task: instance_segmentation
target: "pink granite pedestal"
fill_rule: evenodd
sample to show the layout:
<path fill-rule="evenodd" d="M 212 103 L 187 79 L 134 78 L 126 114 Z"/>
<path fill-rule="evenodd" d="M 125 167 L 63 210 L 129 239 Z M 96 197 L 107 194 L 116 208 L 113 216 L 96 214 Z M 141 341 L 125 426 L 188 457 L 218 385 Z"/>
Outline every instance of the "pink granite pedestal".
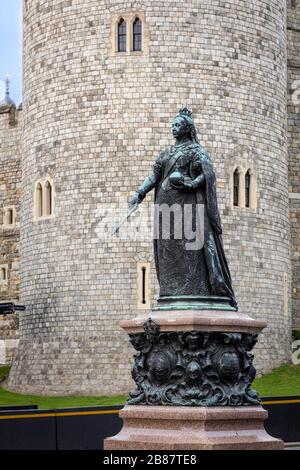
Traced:
<path fill-rule="evenodd" d="M 264 422 L 269 414 L 260 406 L 200 406 L 148 405 L 128 405 L 120 412 L 120 416 L 123 420 L 123 428 L 119 434 L 105 440 L 104 445 L 105 450 L 278 450 L 283 449 L 283 442 L 268 435 L 264 428 Z M 178 310 L 151 311 L 148 315 L 143 314 L 133 319 L 121 322 L 121 327 L 129 334 L 143 333 L 143 325 L 150 319 L 158 325 L 161 332 L 177 332 L 192 331 L 242 333 L 259 334 L 266 325 L 266 322 L 254 319 L 245 314 L 228 310 L 200 310 L 192 309 Z"/>
<path fill-rule="evenodd" d="M 137 405 L 135 406 L 127 406 L 120 412 L 120 416 L 123 420 L 123 428 L 118 435 L 105 440 L 105 450 L 283 450 L 283 442 L 268 435 L 264 428 L 263 422 L 267 417 L 268 413 L 260 407 L 192 407 L 153 406 Z"/>

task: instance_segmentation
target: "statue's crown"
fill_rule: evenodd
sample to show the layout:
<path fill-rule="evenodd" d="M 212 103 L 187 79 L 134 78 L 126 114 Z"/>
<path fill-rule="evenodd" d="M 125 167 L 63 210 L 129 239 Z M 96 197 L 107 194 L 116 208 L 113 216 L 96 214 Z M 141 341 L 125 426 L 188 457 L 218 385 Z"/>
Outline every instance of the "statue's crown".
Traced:
<path fill-rule="evenodd" d="M 190 118 L 192 118 L 192 111 L 187 108 L 188 107 L 184 107 L 179 110 L 179 116 L 186 116 Z"/>

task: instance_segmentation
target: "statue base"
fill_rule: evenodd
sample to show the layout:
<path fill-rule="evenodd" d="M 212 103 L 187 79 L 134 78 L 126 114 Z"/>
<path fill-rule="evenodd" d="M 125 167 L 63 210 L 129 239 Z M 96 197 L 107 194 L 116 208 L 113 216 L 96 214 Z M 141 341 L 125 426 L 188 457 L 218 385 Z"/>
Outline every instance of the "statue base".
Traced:
<path fill-rule="evenodd" d="M 105 439 L 105 450 L 284 450 L 283 442 L 268 435 L 264 428 L 263 423 L 268 413 L 260 407 L 177 407 L 159 406 L 155 407 L 147 406 L 126 406 L 119 414 L 124 423 L 121 431 L 117 436 Z"/>
<path fill-rule="evenodd" d="M 133 319 L 121 322 L 121 326 L 129 335 L 130 342 L 137 352 L 134 356 L 132 376 L 136 384 L 136 389 L 130 392 L 127 404 L 120 414 L 124 421 L 123 430 L 116 436 L 105 440 L 104 447 L 108 450 L 118 449 L 123 450 L 142 449 L 151 450 L 242 449 L 283 449 L 283 442 L 269 436 L 264 429 L 263 423 L 268 414 L 261 406 L 257 392 L 251 389 L 251 384 L 255 377 L 252 349 L 256 343 L 258 334 L 266 326 L 266 322 L 253 319 L 246 315 L 228 308 L 220 311 L 220 303 L 215 301 L 208 309 L 195 309 L 195 303 L 188 309 L 185 302 L 179 302 L 176 309 L 157 308 L 147 315 L 143 314 Z"/>

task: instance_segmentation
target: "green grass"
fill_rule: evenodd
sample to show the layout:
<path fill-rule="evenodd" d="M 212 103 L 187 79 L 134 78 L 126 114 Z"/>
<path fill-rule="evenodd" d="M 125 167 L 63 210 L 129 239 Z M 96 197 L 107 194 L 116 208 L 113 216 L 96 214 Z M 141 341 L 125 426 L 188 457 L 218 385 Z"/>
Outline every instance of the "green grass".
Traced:
<path fill-rule="evenodd" d="M 253 383 L 253 388 L 258 391 L 261 397 L 282 396 L 293 396 L 297 395 L 300 396 L 300 365 L 285 364 L 279 368 L 275 369 L 270 373 L 256 379 Z"/>
<path fill-rule="evenodd" d="M 55 397 L 28 395 L 24 395 L 7 391 L 2 387 L 0 387 L 0 406 L 25 405 L 38 405 L 38 409 L 45 409 L 68 408 L 77 407 L 100 406 L 121 405 L 125 403 L 126 397 L 119 395 L 108 397 L 85 397 L 77 396 Z M 0 383 L 8 376 L 10 368 L 9 366 L 0 366 Z"/>
<path fill-rule="evenodd" d="M 55 397 L 48 397 L 29 395 L 25 395 L 9 392 L 0 386 L 0 406 L 21 405 L 38 405 L 38 409 L 49 409 L 77 407 L 98 406 L 120 405 L 124 404 L 126 397 L 120 395 L 108 397 L 85 397 L 77 396 Z M 261 397 L 272 396 L 300 396 L 300 365 L 296 365 L 286 364 L 260 378 L 256 379 L 253 384 L 253 388 L 258 391 Z M 0 382 L 4 380 L 8 375 L 10 368 L 9 366 L 0 366 Z"/>
<path fill-rule="evenodd" d="M 11 366 L 0 366 L 0 383 L 8 377 L 10 370 Z"/>
<path fill-rule="evenodd" d="M 78 407 L 101 406 L 120 405 L 124 404 L 126 397 L 124 396 L 100 397 L 82 397 L 78 396 L 58 397 L 46 397 L 30 395 L 23 395 L 10 392 L 0 387 L 0 406 L 25 405 L 38 405 L 38 409 L 46 409 L 67 408 Z"/>

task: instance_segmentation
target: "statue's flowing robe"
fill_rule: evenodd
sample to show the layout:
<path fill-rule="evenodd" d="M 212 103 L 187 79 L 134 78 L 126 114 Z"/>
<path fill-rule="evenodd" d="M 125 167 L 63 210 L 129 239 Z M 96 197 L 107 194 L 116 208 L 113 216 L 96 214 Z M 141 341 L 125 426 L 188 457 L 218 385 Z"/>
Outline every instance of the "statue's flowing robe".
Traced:
<path fill-rule="evenodd" d="M 208 295 L 230 297 L 232 305 L 236 307 L 236 302 L 232 286 L 230 273 L 224 251 L 222 239 L 222 231 L 216 193 L 216 179 L 211 160 L 206 150 L 197 142 L 189 142 L 174 146 L 161 153 L 154 165 L 153 174 L 141 189 L 147 192 L 150 187 L 155 187 L 155 197 L 156 209 L 165 204 L 171 207 L 175 204 L 180 206 L 183 212 L 186 204 L 194 208 L 193 227 L 200 228 L 196 223 L 197 204 L 202 204 L 204 212 L 204 243 L 202 249 L 192 250 L 186 250 L 187 244 L 192 241 L 184 236 L 180 239 L 174 237 L 174 228 L 171 223 L 170 238 L 162 236 L 162 216 L 155 217 L 159 224 L 155 228 L 154 247 L 155 261 L 161 296 L 194 295 Z M 202 174 L 205 182 L 198 188 L 194 190 L 186 190 L 174 189 L 171 184 L 170 177 L 175 171 L 181 173 L 185 178 L 193 180 Z M 182 231 L 185 236 L 183 224 Z"/>

